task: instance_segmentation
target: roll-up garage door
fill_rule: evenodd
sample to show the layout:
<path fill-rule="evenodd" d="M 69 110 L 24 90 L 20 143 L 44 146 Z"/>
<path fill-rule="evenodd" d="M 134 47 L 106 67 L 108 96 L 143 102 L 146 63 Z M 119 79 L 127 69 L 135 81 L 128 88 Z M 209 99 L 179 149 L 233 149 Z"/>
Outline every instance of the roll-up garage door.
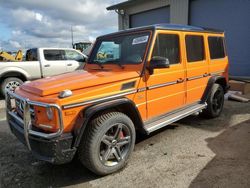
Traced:
<path fill-rule="evenodd" d="M 169 23 L 170 21 L 170 10 L 169 6 L 164 7 L 150 10 L 143 12 L 131 15 L 130 16 L 130 28 L 137 27 L 148 25 L 163 23 Z"/>
<path fill-rule="evenodd" d="M 230 74 L 234 76 L 250 76 L 250 13 L 250 0 L 242 0 L 238 1 L 232 0 L 190 0 L 189 20 L 189 24 L 192 25 L 201 26 L 220 29 L 225 30 L 226 34 L 227 50 L 229 56 L 230 66 Z"/>

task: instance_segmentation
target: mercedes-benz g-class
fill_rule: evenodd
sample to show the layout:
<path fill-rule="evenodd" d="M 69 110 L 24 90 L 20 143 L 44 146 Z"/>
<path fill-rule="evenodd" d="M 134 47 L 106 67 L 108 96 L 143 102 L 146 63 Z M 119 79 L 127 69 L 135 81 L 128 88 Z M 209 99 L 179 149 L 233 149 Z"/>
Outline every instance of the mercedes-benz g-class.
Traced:
<path fill-rule="evenodd" d="M 12 131 L 28 148 L 38 159 L 57 164 L 70 162 L 76 154 L 82 163 L 96 174 L 104 175 L 112 173 L 124 167 L 135 145 L 136 131 L 141 131 L 148 134 L 192 114 L 200 113 L 203 117 L 214 118 L 221 114 L 224 102 L 224 94 L 228 88 L 228 57 L 225 49 L 224 32 L 216 30 L 190 26 L 176 25 L 166 25 L 162 24 L 130 29 L 98 37 L 87 62 L 83 70 L 43 79 L 27 83 L 16 89 L 14 93 L 7 91 L 6 99 L 8 123 Z"/>

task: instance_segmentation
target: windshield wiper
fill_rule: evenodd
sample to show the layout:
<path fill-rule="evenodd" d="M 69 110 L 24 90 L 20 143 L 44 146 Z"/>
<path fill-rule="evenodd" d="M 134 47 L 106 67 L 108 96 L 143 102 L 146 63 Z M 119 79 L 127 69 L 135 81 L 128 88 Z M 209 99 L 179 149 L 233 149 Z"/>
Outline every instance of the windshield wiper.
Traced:
<path fill-rule="evenodd" d="M 120 62 L 119 60 L 109 60 L 103 63 L 105 64 L 109 63 L 110 64 L 114 64 L 118 65 L 121 69 L 124 69 L 124 67 Z"/>
<path fill-rule="evenodd" d="M 94 64 L 98 65 L 102 70 L 104 67 L 101 62 L 97 61 L 93 61 L 93 65 Z"/>

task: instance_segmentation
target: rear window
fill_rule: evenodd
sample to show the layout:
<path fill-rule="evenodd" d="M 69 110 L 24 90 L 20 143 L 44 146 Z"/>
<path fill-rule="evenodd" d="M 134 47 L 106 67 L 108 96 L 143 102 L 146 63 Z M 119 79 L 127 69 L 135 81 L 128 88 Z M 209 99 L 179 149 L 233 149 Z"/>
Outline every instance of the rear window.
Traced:
<path fill-rule="evenodd" d="M 209 49 L 210 53 L 210 57 L 211 59 L 215 59 L 224 58 L 225 57 L 224 42 L 224 38 L 222 37 L 208 37 Z"/>
<path fill-rule="evenodd" d="M 63 50 L 44 50 L 44 56 L 46 60 L 50 61 L 65 60 L 65 51 Z"/>
<path fill-rule="evenodd" d="M 189 35 L 187 35 L 185 39 L 186 43 L 187 58 L 188 62 L 193 62 L 200 61 L 204 60 L 204 41 L 203 36 Z"/>

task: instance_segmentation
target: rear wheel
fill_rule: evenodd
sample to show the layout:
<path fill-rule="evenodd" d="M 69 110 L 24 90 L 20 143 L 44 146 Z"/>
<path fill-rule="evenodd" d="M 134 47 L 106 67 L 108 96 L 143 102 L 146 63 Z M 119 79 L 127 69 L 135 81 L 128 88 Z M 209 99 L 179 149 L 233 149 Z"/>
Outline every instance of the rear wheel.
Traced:
<path fill-rule="evenodd" d="M 134 148 L 135 140 L 135 132 L 134 125 L 130 118 L 124 114 L 119 112 L 109 112 L 101 115 L 92 120 L 84 134 L 82 140 L 78 149 L 79 158 L 82 163 L 90 170 L 99 175 L 105 175 L 110 174 L 119 170 L 123 168 L 126 164 L 130 155 Z"/>
<path fill-rule="evenodd" d="M 214 84 L 212 88 L 211 92 L 207 101 L 207 107 L 206 109 L 202 111 L 201 116 L 207 118 L 213 118 L 217 117 L 221 114 L 224 104 L 224 91 L 221 85 L 217 84 Z"/>
<path fill-rule="evenodd" d="M 4 97 L 5 93 L 5 89 L 7 89 L 13 92 L 14 92 L 15 89 L 23 84 L 23 81 L 21 79 L 14 77 L 11 77 L 7 78 L 2 82 L 1 87 L 1 93 Z"/>

